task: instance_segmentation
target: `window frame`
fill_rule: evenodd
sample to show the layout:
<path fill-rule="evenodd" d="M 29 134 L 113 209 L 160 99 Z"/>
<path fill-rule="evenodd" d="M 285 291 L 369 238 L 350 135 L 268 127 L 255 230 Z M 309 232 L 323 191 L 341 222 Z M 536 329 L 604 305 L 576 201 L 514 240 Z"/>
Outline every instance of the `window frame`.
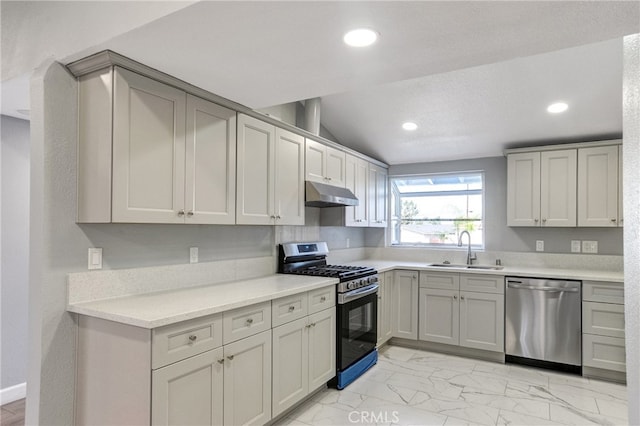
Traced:
<path fill-rule="evenodd" d="M 463 243 L 462 248 L 455 244 L 425 243 L 403 243 L 399 241 L 394 242 L 394 234 L 398 235 L 398 240 L 400 240 L 400 228 L 402 224 L 401 216 L 402 206 L 401 200 L 403 195 L 406 196 L 413 193 L 401 193 L 394 184 L 394 180 L 417 178 L 442 177 L 450 176 L 479 175 L 482 183 L 482 188 L 478 189 L 458 191 L 449 191 L 419 192 L 414 193 L 424 197 L 450 195 L 481 195 L 481 206 L 482 210 L 481 214 L 480 227 L 482 234 L 482 244 L 472 244 L 471 248 L 477 251 L 484 251 L 486 246 L 486 231 L 485 227 L 486 221 L 485 215 L 486 191 L 486 178 L 484 170 L 462 170 L 464 171 L 442 172 L 430 172 L 401 175 L 389 175 L 389 195 L 388 199 L 389 207 L 389 224 L 387 237 L 389 242 L 389 247 L 402 248 L 409 248 L 411 247 L 433 249 L 450 250 L 467 250 L 467 245 Z M 395 199 L 400 200 L 394 204 Z"/>

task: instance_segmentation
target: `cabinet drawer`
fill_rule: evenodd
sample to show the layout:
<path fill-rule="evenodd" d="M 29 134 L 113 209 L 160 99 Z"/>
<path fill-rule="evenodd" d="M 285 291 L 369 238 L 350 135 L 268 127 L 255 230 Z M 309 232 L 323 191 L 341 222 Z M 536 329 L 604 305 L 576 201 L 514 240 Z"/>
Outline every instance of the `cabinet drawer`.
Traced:
<path fill-rule="evenodd" d="M 465 274 L 460 274 L 460 291 L 468 291 L 499 294 L 504 294 L 504 276 L 495 275 Z"/>
<path fill-rule="evenodd" d="M 336 291 L 335 286 L 331 286 L 309 291 L 308 294 L 308 298 L 309 314 L 312 314 L 321 311 L 330 307 L 335 306 Z"/>
<path fill-rule="evenodd" d="M 272 301 L 272 326 L 275 327 L 303 317 L 309 314 L 308 313 L 307 292 L 302 293 L 277 299 Z"/>
<path fill-rule="evenodd" d="M 583 365 L 585 366 L 624 372 L 626 371 L 625 350 L 625 341 L 621 338 L 585 334 L 583 337 Z"/>
<path fill-rule="evenodd" d="M 152 331 L 152 370 L 212 349 L 222 346 L 223 342 L 222 323 L 222 313 L 195 319 L 161 327 Z"/>
<path fill-rule="evenodd" d="M 583 302 L 582 306 L 583 324 L 583 333 L 614 337 L 624 338 L 625 334 L 624 305 L 602 303 L 590 302 Z"/>
<path fill-rule="evenodd" d="M 460 274 L 456 273 L 442 273 L 424 272 L 420 272 L 420 277 L 419 286 L 422 287 L 443 289 L 450 290 L 458 290 L 460 282 Z"/>
<path fill-rule="evenodd" d="M 583 300 L 587 301 L 622 304 L 624 303 L 624 284 L 622 283 L 587 281 L 583 281 Z"/>
<path fill-rule="evenodd" d="M 223 342 L 225 345 L 238 340 L 270 329 L 271 327 L 271 301 L 248 306 L 223 313 Z"/>

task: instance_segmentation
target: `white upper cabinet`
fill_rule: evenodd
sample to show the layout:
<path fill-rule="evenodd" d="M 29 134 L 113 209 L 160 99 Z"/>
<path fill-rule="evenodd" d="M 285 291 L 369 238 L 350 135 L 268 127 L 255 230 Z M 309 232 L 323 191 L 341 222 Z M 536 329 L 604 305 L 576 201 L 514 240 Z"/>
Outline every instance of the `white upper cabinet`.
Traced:
<path fill-rule="evenodd" d="M 368 198 L 369 214 L 369 227 L 387 227 L 387 169 L 369 163 L 369 194 Z"/>
<path fill-rule="evenodd" d="M 238 224 L 257 224 L 304 225 L 304 138 L 291 132 L 279 128 L 249 116 L 239 114 L 237 146 L 238 157 L 237 180 L 237 211 L 236 220 Z"/>
<path fill-rule="evenodd" d="M 135 223 L 206 223 L 235 224 L 235 111 L 192 96 L 170 86 L 126 70 L 117 68 L 101 70 L 81 77 L 79 81 L 78 210 L 78 223 L 112 222 Z"/>
<path fill-rule="evenodd" d="M 345 209 L 345 226 L 354 226 L 365 227 L 369 225 L 368 211 L 369 209 L 369 195 L 368 191 L 369 179 L 369 162 L 349 154 L 346 154 L 346 188 L 352 191 L 359 201 L 358 206 L 347 206 Z"/>
<path fill-rule="evenodd" d="M 618 146 L 611 145 L 598 147 L 582 148 L 578 150 L 579 161 L 578 174 L 579 179 L 578 192 L 578 226 L 609 227 L 618 226 L 618 186 L 619 172 Z"/>
<path fill-rule="evenodd" d="M 507 212 L 508 226 L 551 226 L 558 227 L 565 226 L 570 227 L 576 225 L 576 180 L 577 158 L 575 149 L 538 152 L 515 153 L 508 155 Z"/>
<path fill-rule="evenodd" d="M 346 181 L 346 153 L 337 149 L 333 148 L 312 140 L 306 138 L 305 173 L 305 179 L 308 180 L 341 187 L 345 187 Z"/>
<path fill-rule="evenodd" d="M 618 168 L 618 226 L 624 226 L 623 203 L 623 146 L 619 144 L 618 149 L 618 161 L 619 159 Z"/>

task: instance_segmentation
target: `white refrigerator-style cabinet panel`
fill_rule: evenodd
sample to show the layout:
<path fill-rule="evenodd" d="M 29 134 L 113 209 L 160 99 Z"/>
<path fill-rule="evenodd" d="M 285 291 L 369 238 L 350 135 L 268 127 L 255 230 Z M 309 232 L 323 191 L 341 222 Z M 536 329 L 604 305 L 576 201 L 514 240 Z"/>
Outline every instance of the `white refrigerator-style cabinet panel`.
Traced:
<path fill-rule="evenodd" d="M 618 170 L 619 163 L 618 154 L 618 146 L 612 145 L 599 147 L 583 148 L 578 150 L 578 226 L 610 227 L 618 225 L 618 181 L 619 177 Z"/>
<path fill-rule="evenodd" d="M 275 142 L 275 127 L 257 119 L 239 113 L 238 118 L 237 153 L 237 224 L 254 224 L 265 225 L 274 224 L 275 217 L 274 213 L 275 199 L 275 174 L 273 169 L 275 152 L 274 146 Z"/>
<path fill-rule="evenodd" d="M 540 198 L 540 152 L 532 152 L 526 153 L 509 154 L 507 160 L 508 169 L 507 192 L 507 222 L 508 226 L 539 226 Z"/>
<path fill-rule="evenodd" d="M 186 94 L 182 91 L 123 69 L 116 68 L 114 76 L 113 157 L 112 222 L 169 223 L 184 223 L 185 112 Z"/>
<path fill-rule="evenodd" d="M 392 310 L 393 316 L 392 320 L 393 328 L 393 337 L 397 337 L 415 340 L 418 338 L 418 272 L 407 270 L 394 270 L 393 289 L 393 306 Z"/>
<path fill-rule="evenodd" d="M 369 223 L 368 214 L 369 207 L 368 196 L 368 184 L 369 162 L 351 155 L 347 154 L 346 159 L 346 188 L 352 191 L 359 201 L 358 206 L 349 206 L 345 207 L 345 226 L 367 227 Z"/>
<path fill-rule="evenodd" d="M 224 345 L 224 425 L 266 424 L 271 418 L 271 383 L 272 361 L 272 343 L 271 330 Z"/>
<path fill-rule="evenodd" d="M 575 149 L 568 150 L 547 151 L 541 152 L 540 165 L 541 169 L 540 174 L 540 226 L 546 226 L 559 227 L 563 226 L 576 227 L 577 153 Z"/>
<path fill-rule="evenodd" d="M 305 196 L 304 175 L 305 141 L 304 137 L 282 129 L 276 128 L 275 163 L 275 208 L 276 224 L 297 225 L 304 225 L 305 217 L 305 211 L 304 200 Z"/>
<path fill-rule="evenodd" d="M 152 376 L 152 403 L 151 424 L 156 425 L 219 425 L 223 423 L 223 355 L 223 348 L 220 347 L 153 371 Z"/>
<path fill-rule="evenodd" d="M 211 224 L 235 224 L 235 187 L 236 165 L 236 112 L 191 95 L 187 95 L 186 126 L 186 168 L 185 197 L 186 223 Z"/>

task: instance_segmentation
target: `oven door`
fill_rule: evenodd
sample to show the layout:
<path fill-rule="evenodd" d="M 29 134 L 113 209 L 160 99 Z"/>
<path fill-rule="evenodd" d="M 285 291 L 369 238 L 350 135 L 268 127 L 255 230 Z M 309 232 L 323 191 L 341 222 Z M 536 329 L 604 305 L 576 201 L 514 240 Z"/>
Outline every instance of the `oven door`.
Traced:
<path fill-rule="evenodd" d="M 342 371 L 374 349 L 377 341 L 377 297 L 378 285 L 376 284 L 339 295 L 337 309 L 337 316 L 338 338 L 336 351 L 338 371 Z"/>

